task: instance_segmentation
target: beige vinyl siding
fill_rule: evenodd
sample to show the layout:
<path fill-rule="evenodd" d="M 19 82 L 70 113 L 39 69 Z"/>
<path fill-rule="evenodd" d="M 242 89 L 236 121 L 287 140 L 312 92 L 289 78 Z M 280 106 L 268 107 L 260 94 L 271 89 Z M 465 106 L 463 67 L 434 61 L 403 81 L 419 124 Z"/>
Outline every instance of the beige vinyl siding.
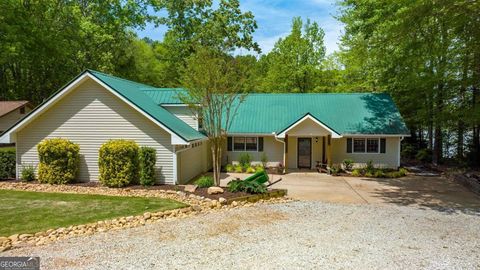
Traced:
<path fill-rule="evenodd" d="M 173 183 L 173 158 L 170 134 L 162 129 L 107 90 L 89 78 L 66 96 L 22 129 L 17 134 L 17 164 L 20 170 L 22 164 L 37 166 L 38 162 L 37 144 L 43 139 L 60 137 L 69 139 L 80 145 L 80 152 L 81 156 L 79 181 L 97 181 L 99 176 L 98 165 L 98 150 L 103 143 L 110 139 L 127 139 L 134 140 L 140 145 L 151 146 L 157 150 L 157 177 L 159 182 Z"/>
<path fill-rule="evenodd" d="M 368 161 L 372 160 L 375 165 L 379 167 L 397 168 L 400 162 L 399 158 L 400 158 L 400 137 L 387 137 L 386 140 L 386 153 L 347 153 L 346 147 L 347 138 L 332 139 L 332 160 L 334 164 L 341 164 L 344 159 L 352 159 L 355 163 L 355 167 L 360 167 L 365 166 Z"/>
<path fill-rule="evenodd" d="M 292 128 L 287 132 L 288 136 L 306 137 L 315 136 L 326 136 L 330 134 L 330 132 L 321 126 L 311 119 L 307 118 L 302 121 Z"/>
<path fill-rule="evenodd" d="M 0 133 L 7 130 L 9 128 L 26 115 L 31 109 L 27 106 L 25 106 L 25 114 L 21 114 L 20 112 L 20 108 L 18 108 L 0 117 Z"/>
<path fill-rule="evenodd" d="M 187 150 L 178 153 L 178 158 L 177 165 L 179 169 L 178 172 L 178 184 L 184 184 L 188 182 L 195 177 L 205 172 L 209 169 L 208 165 L 207 154 L 207 142 L 202 142 L 201 144 L 193 147 Z"/>
<path fill-rule="evenodd" d="M 198 123 L 196 118 L 194 114 L 188 106 L 166 106 L 162 107 L 164 108 L 181 120 L 183 121 L 196 130 L 198 130 Z"/>
<path fill-rule="evenodd" d="M 277 166 L 281 161 L 283 164 L 283 154 L 284 144 L 275 140 L 274 136 L 264 136 L 264 145 L 263 152 L 251 151 L 229 151 L 225 153 L 226 160 L 224 158 L 224 164 L 229 163 L 235 163 L 239 161 L 240 157 L 243 153 L 248 153 L 251 157 L 252 163 L 257 164 L 261 164 L 262 154 L 265 153 L 268 161 L 268 166 Z"/>

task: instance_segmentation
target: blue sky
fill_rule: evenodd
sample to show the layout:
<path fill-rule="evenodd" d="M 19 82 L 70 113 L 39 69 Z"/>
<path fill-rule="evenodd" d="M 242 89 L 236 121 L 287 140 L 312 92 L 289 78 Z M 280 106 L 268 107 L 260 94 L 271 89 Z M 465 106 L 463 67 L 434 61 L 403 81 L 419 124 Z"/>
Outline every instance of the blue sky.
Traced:
<path fill-rule="evenodd" d="M 338 49 L 338 44 L 343 28 L 342 24 L 333 17 L 337 14 L 337 9 L 335 5 L 335 0 L 307 0 L 301 1 L 289 0 L 240 0 L 242 10 L 247 11 L 252 11 L 258 24 L 258 28 L 254 34 L 255 41 L 259 44 L 262 49 L 262 53 L 266 53 L 270 51 L 278 39 L 287 35 L 290 31 L 292 18 L 296 16 L 301 16 L 304 20 L 308 18 L 318 23 L 325 30 L 325 43 L 328 55 Z M 156 28 L 152 25 L 148 25 L 145 29 L 137 32 L 140 37 L 149 37 L 156 40 L 161 40 L 166 30 L 164 26 Z M 245 54 L 249 53 L 240 51 L 236 53 Z"/>

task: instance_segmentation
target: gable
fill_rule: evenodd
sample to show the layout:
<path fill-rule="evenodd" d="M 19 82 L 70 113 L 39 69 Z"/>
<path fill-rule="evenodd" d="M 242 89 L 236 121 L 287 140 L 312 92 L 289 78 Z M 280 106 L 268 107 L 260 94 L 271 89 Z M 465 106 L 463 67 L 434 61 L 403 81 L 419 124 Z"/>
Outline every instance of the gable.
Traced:
<path fill-rule="evenodd" d="M 312 119 L 310 118 L 305 118 L 303 119 L 296 123 L 297 124 L 290 129 L 286 132 L 290 135 L 297 136 L 326 136 L 331 134 L 331 132 L 324 127 L 323 127 Z"/>
<path fill-rule="evenodd" d="M 171 134 L 172 144 L 189 144 L 189 141 L 204 139 L 205 136 L 192 128 L 182 121 L 174 116 L 164 109 L 158 106 L 137 88 L 146 86 L 97 72 L 85 71 L 66 86 L 55 93 L 46 101 L 39 106 L 30 114 L 4 133 L 0 138 L 0 142 L 10 142 L 14 141 L 14 137 L 10 138 L 10 135 L 16 130 L 27 124 L 40 114 L 44 110 L 49 108 L 61 99 L 81 83 L 89 79 L 93 80 L 109 91 L 138 112 Z"/>

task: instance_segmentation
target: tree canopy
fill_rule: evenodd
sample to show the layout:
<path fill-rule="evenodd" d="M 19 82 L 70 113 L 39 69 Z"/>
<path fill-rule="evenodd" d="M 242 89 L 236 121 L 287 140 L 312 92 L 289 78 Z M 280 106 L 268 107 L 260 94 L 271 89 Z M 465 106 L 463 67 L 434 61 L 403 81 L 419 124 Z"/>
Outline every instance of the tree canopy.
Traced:
<path fill-rule="evenodd" d="M 440 162 L 447 157 L 461 163 L 480 164 L 480 31 L 479 2 L 467 0 L 421 1 L 394 1 L 340 0 L 337 4 L 339 12 L 338 18 L 345 26 L 338 51 L 327 56 L 324 41 L 325 34 L 320 22 L 298 17 L 292 18 L 290 33 L 277 41 L 271 51 L 261 53 L 259 46 L 253 37 L 257 24 L 253 13 L 242 9 L 239 0 L 202 1 L 140 0 L 123 1 L 117 0 L 68 1 L 60 0 L 28 1 L 24 0 L 0 0 L 0 100 L 26 99 L 37 105 L 84 69 L 91 68 L 158 87 L 174 87 L 185 86 L 185 72 L 192 68 L 192 56 L 199 57 L 198 50 L 202 48 L 233 61 L 242 73 L 242 89 L 249 92 L 388 92 L 394 98 L 412 133 L 404 145 L 408 156 L 420 151 L 433 153 L 433 161 Z M 134 32 L 146 26 L 148 22 L 168 29 L 161 40 L 141 39 Z"/>

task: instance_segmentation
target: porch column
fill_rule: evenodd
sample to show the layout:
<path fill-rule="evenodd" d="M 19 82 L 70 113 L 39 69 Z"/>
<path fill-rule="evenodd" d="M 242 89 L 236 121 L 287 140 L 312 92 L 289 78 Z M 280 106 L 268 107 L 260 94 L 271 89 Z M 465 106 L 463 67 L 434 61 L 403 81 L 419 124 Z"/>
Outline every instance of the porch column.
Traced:
<path fill-rule="evenodd" d="M 332 160 L 332 151 L 331 147 L 332 149 L 331 142 L 331 135 L 328 135 L 327 138 L 327 163 L 329 167 L 331 167 L 333 163 Z"/>

